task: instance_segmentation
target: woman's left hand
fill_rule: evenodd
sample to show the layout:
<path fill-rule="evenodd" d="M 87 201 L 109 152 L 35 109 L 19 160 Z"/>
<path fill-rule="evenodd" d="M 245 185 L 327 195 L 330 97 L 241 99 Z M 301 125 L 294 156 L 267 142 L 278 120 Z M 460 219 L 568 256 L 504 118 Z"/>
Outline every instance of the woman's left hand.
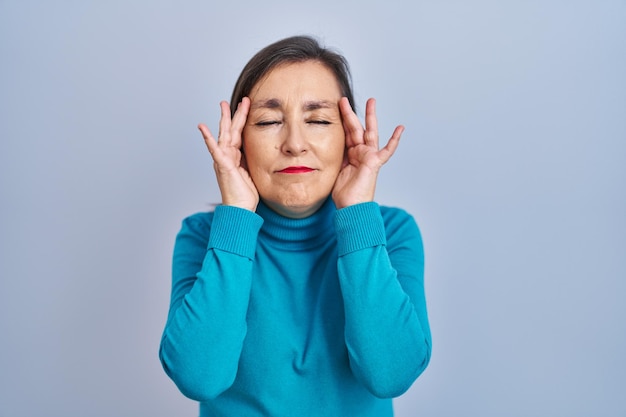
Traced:
<path fill-rule="evenodd" d="M 385 147 L 379 150 L 379 140 L 375 104 L 375 100 L 371 97 L 366 104 L 365 129 L 362 125 L 358 117 L 353 111 L 347 98 L 343 97 L 339 102 L 339 106 L 342 117 L 345 134 L 346 148 L 343 167 L 339 174 L 334 186 L 332 193 L 333 200 L 338 209 L 360 203 L 373 201 L 379 169 L 391 158 L 397 148 L 401 135 L 404 130 L 404 126 L 397 126 Z"/>

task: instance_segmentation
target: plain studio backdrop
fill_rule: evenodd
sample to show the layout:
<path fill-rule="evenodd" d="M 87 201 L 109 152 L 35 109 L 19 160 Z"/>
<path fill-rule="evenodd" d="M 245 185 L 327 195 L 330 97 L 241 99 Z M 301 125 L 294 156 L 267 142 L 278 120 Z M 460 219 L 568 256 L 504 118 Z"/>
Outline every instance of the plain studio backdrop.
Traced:
<path fill-rule="evenodd" d="M 314 2 L 35 1 L 0 0 L 0 417 L 73 417 L 196 416 L 198 404 L 182 396 L 161 369 L 157 351 L 169 303 L 171 251 L 182 218 L 220 201 L 210 159 L 196 125 L 203 121 L 217 132 L 220 99 L 228 99 L 239 70 L 258 49 L 287 35 L 312 34 L 344 54 L 351 63 L 360 115 L 369 96 L 377 97 L 382 141 L 386 141 L 396 123 L 407 125 L 398 152 L 381 173 L 377 194 L 379 203 L 403 207 L 415 216 L 423 232 L 426 254 L 426 287 L 434 344 L 431 365 L 408 392 L 394 402 L 397 416 L 626 416 L 626 407 L 626 149 L 626 1 L 354 1 L 322 0 Z"/>

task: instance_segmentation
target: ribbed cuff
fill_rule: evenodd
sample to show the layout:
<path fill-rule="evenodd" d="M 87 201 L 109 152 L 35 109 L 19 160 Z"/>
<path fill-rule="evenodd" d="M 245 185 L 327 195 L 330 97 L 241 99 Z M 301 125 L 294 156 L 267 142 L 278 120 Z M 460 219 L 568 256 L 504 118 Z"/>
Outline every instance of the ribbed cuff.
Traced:
<path fill-rule="evenodd" d="M 214 248 L 246 257 L 250 259 L 254 259 L 258 234 L 263 223 L 263 219 L 255 213 L 241 208 L 230 206 L 217 206 L 214 213 L 208 245 L 208 248 Z"/>
<path fill-rule="evenodd" d="M 350 206 L 336 211 L 334 222 L 337 235 L 338 251 L 338 255 L 342 256 L 358 250 L 382 245 L 386 245 L 386 237 L 384 224 L 379 205 L 374 202 L 369 202 Z"/>

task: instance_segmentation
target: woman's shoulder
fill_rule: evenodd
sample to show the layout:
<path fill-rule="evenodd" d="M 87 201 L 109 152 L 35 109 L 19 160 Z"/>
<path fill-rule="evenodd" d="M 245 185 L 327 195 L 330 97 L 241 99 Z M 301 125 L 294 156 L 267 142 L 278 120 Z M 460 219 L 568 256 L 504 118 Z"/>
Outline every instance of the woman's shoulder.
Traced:
<path fill-rule="evenodd" d="M 415 235 L 420 236 L 420 232 L 419 227 L 413 215 L 404 209 L 396 207 L 386 206 L 381 205 L 380 208 L 381 215 L 385 226 L 386 233 L 388 237 L 392 236 Z"/>
<path fill-rule="evenodd" d="M 210 210 L 212 211 L 207 211 L 197 212 L 187 216 L 183 219 L 183 223 L 198 224 L 211 224 L 214 214 L 214 210 Z"/>
<path fill-rule="evenodd" d="M 185 233 L 200 234 L 202 235 L 207 234 L 210 230 L 214 215 L 214 211 L 207 211 L 205 212 L 198 212 L 190 215 L 186 217 L 182 220 L 182 224 L 181 228 L 180 233 Z"/>
<path fill-rule="evenodd" d="M 390 206 L 380 205 L 380 211 L 384 221 L 386 225 L 389 223 L 394 223 L 398 222 L 402 223 L 407 222 L 415 222 L 414 216 L 404 209 L 397 207 Z"/>

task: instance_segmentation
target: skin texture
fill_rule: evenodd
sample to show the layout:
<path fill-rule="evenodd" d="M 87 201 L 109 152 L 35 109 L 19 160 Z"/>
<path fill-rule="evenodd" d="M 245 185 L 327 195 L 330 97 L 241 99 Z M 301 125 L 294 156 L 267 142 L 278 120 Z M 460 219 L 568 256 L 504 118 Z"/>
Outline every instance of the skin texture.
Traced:
<path fill-rule="evenodd" d="M 378 131 L 374 99 L 369 99 L 366 105 L 365 128 L 351 108 L 347 99 L 341 96 L 340 88 L 333 73 L 321 63 L 313 61 L 280 65 L 271 71 L 255 85 L 249 95 L 242 100 L 231 120 L 229 103 L 221 102 L 220 130 L 217 141 L 205 125 L 198 125 L 212 157 L 223 204 L 254 211 L 260 198 L 277 213 L 290 218 L 302 218 L 313 214 L 331 194 L 337 209 L 360 203 L 373 201 L 378 172 L 394 153 L 404 128 L 398 125 L 384 148 L 378 150 Z"/>

